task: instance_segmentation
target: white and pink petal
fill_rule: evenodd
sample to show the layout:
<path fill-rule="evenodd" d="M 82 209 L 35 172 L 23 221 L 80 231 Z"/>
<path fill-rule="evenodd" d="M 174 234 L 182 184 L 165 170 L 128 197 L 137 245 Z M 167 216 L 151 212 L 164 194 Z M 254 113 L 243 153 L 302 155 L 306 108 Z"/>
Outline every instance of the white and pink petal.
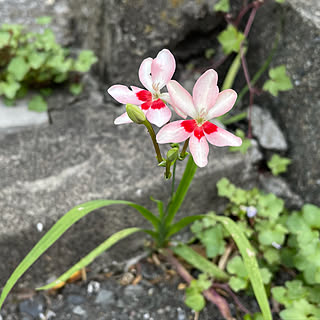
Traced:
<path fill-rule="evenodd" d="M 144 59 L 141 64 L 139 70 L 139 77 L 140 81 L 144 86 L 146 88 L 151 92 L 153 93 L 154 91 L 152 84 L 151 69 L 151 67 L 153 59 L 149 57 L 149 58 Z"/>
<path fill-rule="evenodd" d="M 162 144 L 165 143 L 179 143 L 186 140 L 192 135 L 193 131 L 190 131 L 190 129 L 186 129 L 186 125 L 183 123 L 190 121 L 194 121 L 192 120 L 178 120 L 180 121 L 175 121 L 170 123 L 166 125 L 162 128 L 159 131 L 156 137 L 158 143 Z M 190 128 L 190 124 L 188 127 Z"/>
<path fill-rule="evenodd" d="M 199 116 L 204 117 L 210 109 L 214 104 L 218 96 L 219 90 L 217 86 L 218 77 L 217 73 L 213 69 L 209 69 L 203 74 L 199 78 L 196 82 L 193 88 L 193 100 Z"/>
<path fill-rule="evenodd" d="M 161 90 L 171 79 L 175 71 L 176 65 L 175 59 L 171 52 L 166 49 L 162 49 L 158 54 L 156 58 L 152 61 L 151 68 L 151 75 L 153 84 L 153 88 L 156 90 Z"/>
<path fill-rule="evenodd" d="M 206 166 L 208 162 L 209 146 L 208 144 L 205 136 L 202 136 L 200 139 L 193 134 L 192 134 L 189 141 L 189 148 L 192 155 L 194 161 L 198 167 L 204 167 Z"/>
<path fill-rule="evenodd" d="M 152 123 L 159 127 L 161 127 L 165 124 L 171 119 L 171 114 L 172 116 L 171 110 L 164 104 L 162 100 L 158 99 L 152 103 L 149 109 L 146 114 L 147 119 Z"/>
<path fill-rule="evenodd" d="M 191 96 L 188 91 L 181 86 L 177 81 L 173 80 L 171 80 L 167 85 L 167 87 L 170 97 L 172 107 L 173 107 L 177 114 L 183 118 L 187 118 L 185 117 L 189 116 L 192 118 L 196 118 L 197 114 L 196 110 L 194 106 L 192 97 Z"/>
<path fill-rule="evenodd" d="M 241 146 L 242 142 L 241 138 L 238 137 L 228 131 L 216 126 L 212 124 L 212 125 L 216 127 L 215 130 L 209 130 L 205 128 L 204 129 L 204 133 L 209 143 L 216 146 L 220 147 L 227 146 L 237 146 L 235 147 Z"/>
<path fill-rule="evenodd" d="M 133 122 L 129 117 L 127 114 L 127 112 L 125 112 L 125 113 L 121 115 L 114 120 L 114 124 L 117 125 L 131 123 Z"/>
<path fill-rule="evenodd" d="M 234 90 L 230 89 L 228 89 L 219 93 L 214 105 L 208 112 L 207 117 L 206 119 L 209 120 L 220 116 L 226 113 L 231 110 L 237 98 L 237 94 Z"/>
<path fill-rule="evenodd" d="M 132 104 L 139 105 L 142 103 L 137 97 L 135 92 L 131 90 L 127 87 L 123 85 L 112 85 L 107 91 L 114 99 L 123 104 L 128 104 L 128 103 Z"/>

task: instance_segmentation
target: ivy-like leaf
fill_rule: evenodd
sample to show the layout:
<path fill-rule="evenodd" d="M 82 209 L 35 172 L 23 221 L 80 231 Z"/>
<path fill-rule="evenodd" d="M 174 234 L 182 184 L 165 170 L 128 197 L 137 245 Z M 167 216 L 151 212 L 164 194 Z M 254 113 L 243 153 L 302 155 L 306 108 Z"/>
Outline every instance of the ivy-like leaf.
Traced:
<path fill-rule="evenodd" d="M 34 51 L 29 55 L 28 56 L 28 61 L 32 69 L 38 69 L 42 66 L 46 59 L 47 55 L 44 53 L 42 53 Z"/>
<path fill-rule="evenodd" d="M 28 105 L 28 109 L 32 111 L 41 112 L 47 111 L 47 103 L 43 98 L 41 95 L 36 95 L 29 101 Z"/>
<path fill-rule="evenodd" d="M 16 95 L 17 92 L 21 86 L 20 84 L 11 78 L 10 78 L 6 81 L 8 82 L 0 82 L 0 92 L 4 94 L 8 99 L 14 99 Z"/>
<path fill-rule="evenodd" d="M 292 89 L 293 87 L 291 80 L 286 73 L 286 69 L 285 65 L 281 65 L 277 67 L 269 70 L 269 75 L 270 79 L 266 81 L 263 87 L 263 90 L 268 91 L 274 96 L 277 96 L 279 91 L 286 91 Z"/>
<path fill-rule="evenodd" d="M 229 0 L 221 0 L 216 4 L 214 6 L 214 10 L 218 12 L 219 11 L 224 12 L 226 13 L 230 11 L 230 5 Z"/>
<path fill-rule="evenodd" d="M 310 204 L 307 204 L 303 206 L 302 211 L 303 218 L 307 225 L 313 228 L 319 228 L 320 230 L 320 208 L 314 205 Z"/>
<path fill-rule="evenodd" d="M 9 32 L 4 31 L 0 31 L 0 49 L 1 49 L 9 44 L 10 39 L 11 37 Z"/>
<path fill-rule="evenodd" d="M 271 160 L 267 162 L 267 164 L 273 175 L 276 176 L 287 171 L 287 166 L 291 164 L 292 161 L 288 158 L 278 156 L 280 155 L 274 154 L 271 159 Z"/>
<path fill-rule="evenodd" d="M 245 38 L 244 34 L 236 29 L 233 25 L 229 24 L 227 28 L 218 35 L 218 40 L 222 46 L 223 50 L 226 55 L 230 54 L 232 52 L 239 52 L 240 50 L 240 46 L 242 42 Z"/>
<path fill-rule="evenodd" d="M 87 72 L 96 61 L 97 63 L 97 58 L 93 52 L 94 51 L 88 50 L 83 50 L 79 55 L 77 60 L 76 61 L 74 66 L 74 70 L 80 72 Z"/>
<path fill-rule="evenodd" d="M 20 57 L 14 57 L 10 62 L 8 66 L 8 71 L 15 79 L 19 81 L 23 80 L 28 71 L 29 71 L 30 67 L 27 63 L 24 58 Z"/>
<path fill-rule="evenodd" d="M 74 95 L 78 95 L 82 92 L 83 88 L 83 85 L 80 83 L 74 83 L 69 86 L 69 91 Z"/>

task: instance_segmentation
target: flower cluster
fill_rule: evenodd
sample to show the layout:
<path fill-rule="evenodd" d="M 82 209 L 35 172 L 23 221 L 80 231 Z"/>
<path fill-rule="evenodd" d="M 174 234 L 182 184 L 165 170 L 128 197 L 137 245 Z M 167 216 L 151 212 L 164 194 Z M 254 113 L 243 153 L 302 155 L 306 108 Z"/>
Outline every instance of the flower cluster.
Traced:
<path fill-rule="evenodd" d="M 169 50 L 164 49 L 160 51 L 155 59 L 149 58 L 145 59 L 141 64 L 139 71 L 139 78 L 141 82 L 146 89 L 131 86 L 131 91 L 128 87 L 121 85 L 114 85 L 108 89 L 108 93 L 117 101 L 124 104 L 133 104 L 139 106 L 144 113 L 149 122 L 161 128 L 157 134 L 156 139 L 159 144 L 170 143 L 179 143 L 189 139 L 189 148 L 195 162 L 200 167 L 206 166 L 208 162 L 209 147 L 208 142 L 213 145 L 220 147 L 225 146 L 239 146 L 243 143 L 240 138 L 210 122 L 211 119 L 218 117 L 228 112 L 233 106 L 236 100 L 237 96 L 236 92 L 230 88 L 219 93 L 219 89 L 217 85 L 218 75 L 213 69 L 209 69 L 199 77 L 194 86 L 192 96 L 176 80 L 171 80 L 174 73 L 176 65 L 174 57 Z M 133 122 L 126 112 L 114 120 L 115 125 Z M 179 116 L 186 120 L 180 120 L 168 123 L 170 121 L 172 114 L 167 104 L 171 105 L 173 109 Z M 166 85 L 168 92 L 160 92 Z M 187 119 L 188 115 L 191 119 Z"/>

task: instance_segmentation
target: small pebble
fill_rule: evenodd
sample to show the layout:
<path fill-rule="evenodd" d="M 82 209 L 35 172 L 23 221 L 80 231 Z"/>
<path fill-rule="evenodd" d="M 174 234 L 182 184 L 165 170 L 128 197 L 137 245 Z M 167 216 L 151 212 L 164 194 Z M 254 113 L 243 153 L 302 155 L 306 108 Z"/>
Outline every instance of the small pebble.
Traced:
<path fill-rule="evenodd" d="M 86 311 L 80 306 L 76 306 L 72 311 L 73 313 L 77 315 L 82 316 L 86 315 Z"/>
<path fill-rule="evenodd" d="M 39 317 L 40 314 L 43 313 L 44 309 L 44 302 L 42 297 L 40 296 L 33 299 L 30 299 L 22 301 L 19 305 L 19 309 L 20 313 L 24 313 L 27 315 L 29 315 L 35 318 Z"/>
<path fill-rule="evenodd" d="M 40 222 L 38 223 L 37 223 L 36 227 L 38 231 L 38 232 L 42 232 L 44 227 L 42 223 Z"/>
<path fill-rule="evenodd" d="M 78 305 L 79 305 L 85 302 L 85 298 L 83 296 L 77 295 L 70 295 L 67 297 L 67 301 L 69 304 Z"/>
<path fill-rule="evenodd" d="M 88 294 L 90 294 L 97 293 L 100 289 L 100 283 L 96 281 L 90 281 L 88 285 L 87 290 Z"/>
<path fill-rule="evenodd" d="M 115 302 L 114 295 L 114 293 L 113 292 L 108 290 L 102 289 L 98 294 L 95 300 L 95 304 L 106 305 L 107 305 L 111 304 Z"/>

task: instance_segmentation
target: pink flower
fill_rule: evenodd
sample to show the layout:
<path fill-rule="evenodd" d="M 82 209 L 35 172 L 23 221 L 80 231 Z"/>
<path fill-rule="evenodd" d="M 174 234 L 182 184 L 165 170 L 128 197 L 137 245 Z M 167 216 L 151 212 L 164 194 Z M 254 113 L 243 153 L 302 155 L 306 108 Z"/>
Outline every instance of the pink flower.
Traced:
<path fill-rule="evenodd" d="M 190 138 L 189 143 L 189 148 L 192 155 L 197 166 L 202 167 L 206 166 L 208 161 L 207 159 L 209 151 L 208 142 L 216 146 L 239 146 L 243 143 L 240 138 L 208 121 L 214 118 L 223 115 L 231 109 L 236 101 L 237 95 L 235 91 L 231 89 L 225 90 L 219 93 L 217 85 L 218 75 L 214 70 L 210 69 L 203 74 L 197 81 L 193 89 L 193 98 L 178 82 L 171 80 L 167 86 L 170 96 L 171 104 L 179 116 L 185 119 L 190 116 L 193 120 L 185 120 L 175 121 L 164 126 L 158 133 L 156 138 L 158 143 L 179 143 Z"/>
<path fill-rule="evenodd" d="M 139 71 L 139 77 L 140 81 L 147 90 L 142 89 L 137 87 L 131 86 L 131 90 L 127 87 L 123 85 L 114 85 L 108 89 L 108 93 L 117 101 L 124 104 L 128 104 L 128 103 L 140 106 L 145 113 L 148 120 L 157 126 L 160 127 L 169 121 L 171 117 L 171 112 L 165 103 L 169 102 L 169 93 L 161 93 L 160 91 L 171 79 L 175 70 L 176 65 L 174 57 L 170 51 L 166 49 L 160 51 L 155 59 L 147 58 L 141 63 Z M 114 123 L 117 124 L 132 123 L 126 112 L 122 115 L 115 119 Z"/>

